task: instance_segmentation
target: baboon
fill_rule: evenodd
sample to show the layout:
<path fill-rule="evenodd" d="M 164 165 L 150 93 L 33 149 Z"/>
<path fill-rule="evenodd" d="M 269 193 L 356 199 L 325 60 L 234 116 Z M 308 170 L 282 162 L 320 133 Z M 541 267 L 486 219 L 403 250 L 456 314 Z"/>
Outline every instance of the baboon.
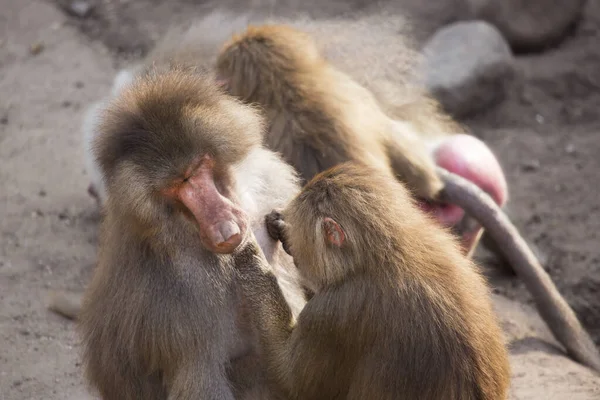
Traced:
<path fill-rule="evenodd" d="M 461 235 L 464 251 L 470 255 L 477 244 L 482 231 L 457 205 L 440 202 L 438 197 L 442 184 L 434 169 L 437 165 L 472 181 L 489 194 L 501 207 L 507 200 L 507 187 L 503 172 L 495 156 L 483 142 L 464 133 L 464 129 L 443 113 L 411 75 L 419 56 L 396 32 L 391 38 L 391 25 L 399 30 L 403 22 L 391 16 L 389 20 L 374 20 L 372 26 L 384 26 L 374 34 L 358 21 L 315 21 L 305 20 L 289 21 L 289 25 L 271 24 L 249 27 L 246 31 L 236 35 L 224 45 L 216 61 L 219 77 L 231 93 L 250 103 L 257 104 L 266 110 L 270 127 L 265 139 L 267 146 L 283 154 L 305 180 L 342 161 L 355 160 L 379 166 L 391 171 L 410 188 L 414 195 L 421 200 L 420 204 L 443 225 L 453 227 Z M 350 53 L 348 40 L 355 40 L 355 51 Z M 386 45 L 394 40 L 389 56 Z M 397 67 L 385 67 L 390 62 L 397 62 Z M 373 37 L 385 39 L 379 45 Z"/>
<path fill-rule="evenodd" d="M 397 16 L 372 15 L 340 20 L 276 19 L 271 21 L 288 24 L 309 32 L 315 40 L 324 62 L 336 67 L 370 92 L 378 105 L 392 120 L 393 136 L 412 150 L 389 159 L 410 175 L 410 159 L 423 160 L 423 145 L 430 160 L 452 174 L 422 175 L 432 177 L 434 184 L 420 183 L 424 187 L 439 187 L 439 177 L 443 176 L 444 188 L 436 199 L 420 198 L 419 205 L 445 226 L 449 226 L 460 235 L 463 249 L 470 257 L 482 232 L 479 222 L 484 219 L 500 229 L 488 233 L 508 245 L 502 249 L 532 293 L 542 315 L 556 336 L 574 358 L 596 369 L 600 369 L 600 355 L 573 312 L 509 221 L 498 208 L 507 201 L 507 187 L 502 168 L 489 148 L 481 141 L 472 136 L 464 134 L 465 130 L 440 111 L 437 103 L 429 97 L 415 75 L 417 61 L 420 57 L 405 41 L 406 36 L 399 35 L 406 28 L 403 19 Z M 219 49 L 232 33 L 243 32 L 252 18 L 248 16 L 231 17 L 218 12 L 207 15 L 186 32 L 183 41 L 176 41 L 181 35 L 175 34 L 157 46 L 153 55 L 154 59 L 168 58 L 169 52 L 178 49 L 177 57 L 186 59 L 190 63 L 215 64 Z M 479 216 L 481 220 L 465 214 L 465 193 L 454 189 L 468 187 L 476 191 L 474 185 L 456 184 L 455 180 L 461 176 L 486 192 L 494 202 L 482 207 L 485 196 L 471 195 L 468 213 Z M 293 114 L 288 118 L 279 119 L 279 123 L 288 123 L 297 114 Z M 491 213 L 499 215 L 503 221 L 491 220 Z M 430 172 L 430 162 L 424 161 L 422 165 Z M 310 121 L 301 118 L 303 124 L 310 126 Z M 268 92 L 269 87 L 262 87 L 261 92 Z M 255 71 L 242 70 L 251 76 Z M 228 85 L 227 80 L 220 79 L 221 84 Z M 452 187 L 448 187 L 448 176 L 455 176 L 449 180 Z M 275 92 L 274 96 L 282 96 L 281 92 Z"/>
<path fill-rule="evenodd" d="M 209 74 L 183 67 L 157 68 L 144 72 L 107 105 L 100 117 L 93 149 L 102 173 L 107 195 L 102 223 L 98 265 L 86 293 L 82 309 L 77 315 L 83 340 L 83 359 L 87 378 L 105 399 L 141 399 L 194 398 L 226 399 L 241 398 L 247 390 L 256 390 L 262 370 L 246 361 L 255 351 L 255 336 L 238 282 L 233 254 L 253 228 L 262 238 L 263 245 L 272 260 L 279 245 L 268 237 L 262 220 L 265 212 L 260 210 L 269 203 L 281 203 L 284 197 L 273 196 L 264 189 L 273 184 L 289 195 L 296 185 L 293 170 L 260 144 L 264 121 L 257 111 L 222 92 Z M 284 286 L 294 307 L 299 310 L 303 304 L 302 295 L 291 286 Z M 237 366 L 245 366 L 244 372 L 236 371 Z"/>
<path fill-rule="evenodd" d="M 236 36 L 225 45 L 217 60 L 217 74 L 224 82 L 228 92 L 248 103 L 259 104 L 265 111 L 270 126 L 264 140 L 268 147 L 283 154 L 284 159 L 297 169 L 304 180 L 309 180 L 318 173 L 342 162 L 354 160 L 378 167 L 402 180 L 421 198 L 435 199 L 442 187 L 442 183 L 436 172 L 434 162 L 428 155 L 422 141 L 404 136 L 397 136 L 395 129 L 396 123 L 384 113 L 371 93 L 348 76 L 332 66 L 322 58 L 315 43 L 309 35 L 286 25 L 265 25 L 250 28 L 242 35 Z"/>
<path fill-rule="evenodd" d="M 260 333 L 262 354 L 268 369 L 268 380 L 274 391 L 292 399 L 506 399 L 511 372 L 502 333 L 492 309 L 488 288 L 472 263 L 460 250 L 455 238 L 419 209 L 403 185 L 378 168 L 350 163 L 343 163 L 317 175 L 280 214 L 280 236 L 285 240 L 304 283 L 315 292 L 295 321 L 275 280 L 261 263 L 251 263 L 251 259 L 261 260 L 258 246 L 239 252 L 246 257 L 236 265 L 240 272 L 243 291 L 253 306 L 256 326 Z"/>

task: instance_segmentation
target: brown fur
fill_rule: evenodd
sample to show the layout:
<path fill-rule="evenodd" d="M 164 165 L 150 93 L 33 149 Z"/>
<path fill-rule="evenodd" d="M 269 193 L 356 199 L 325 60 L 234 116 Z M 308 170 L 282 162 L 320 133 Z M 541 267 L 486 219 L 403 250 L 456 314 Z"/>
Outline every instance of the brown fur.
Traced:
<path fill-rule="evenodd" d="M 397 175 L 412 177 L 404 179 L 420 197 L 432 199 L 440 186 L 440 180 L 431 175 L 432 153 L 438 145 L 457 133 L 464 133 L 464 129 L 439 110 L 438 104 L 424 90 L 419 74 L 421 57 L 410 42 L 411 32 L 403 16 L 377 13 L 314 20 L 297 14 L 292 18 L 279 17 L 267 19 L 259 12 L 245 12 L 241 14 L 216 10 L 197 20 L 190 26 L 175 25 L 159 42 L 146 61 L 163 63 L 175 60 L 180 63 L 211 68 L 216 62 L 219 51 L 232 35 L 245 31 L 250 23 L 289 25 L 311 35 L 320 53 L 328 64 L 348 75 L 356 82 L 371 93 L 382 110 L 393 119 L 392 127 L 393 145 L 383 159 L 377 160 L 385 166 L 387 157 Z M 309 142 L 306 160 L 297 160 L 309 175 L 324 169 L 319 162 L 332 154 L 320 154 L 315 158 L 309 148 L 314 145 Z M 102 199 L 102 184 L 94 173 L 95 167 L 89 164 L 88 169 L 94 179 L 93 183 Z M 284 140 L 274 144 L 278 146 L 287 145 L 285 151 L 298 158 L 295 145 Z M 299 125 L 295 120 L 294 130 L 312 129 L 314 124 L 304 118 Z M 332 153 L 342 161 L 354 155 L 343 148 Z M 256 71 L 238 71 L 239 75 L 255 79 Z M 461 224 L 454 227 L 461 233 L 470 224 Z M 325 160 L 324 166 L 334 165 L 336 161 Z M 318 148 L 328 147 L 326 142 L 318 142 Z M 280 118 L 277 129 L 288 120 Z M 319 85 L 336 88 L 339 84 Z M 334 119 L 340 119 L 340 115 L 333 115 Z M 133 69 L 144 68 L 143 64 Z M 266 71 L 271 71 L 271 63 Z M 475 240 L 470 250 L 477 244 Z"/>
<path fill-rule="evenodd" d="M 310 18 L 276 19 L 273 23 L 288 24 L 311 35 L 327 62 L 348 75 L 371 92 L 384 112 L 395 120 L 401 121 L 407 124 L 398 133 L 402 136 L 416 136 L 427 145 L 432 141 L 444 138 L 456 133 L 464 133 L 466 128 L 457 123 L 440 108 L 439 103 L 430 96 L 422 82 L 422 55 L 412 41 L 413 34 L 411 25 L 402 14 L 390 14 L 383 10 L 378 12 L 328 19 L 315 20 Z"/>
<path fill-rule="evenodd" d="M 161 190 L 175 179 L 179 180 L 196 155 L 210 153 L 215 159 L 215 181 L 223 195 L 235 204 L 239 202 L 235 168 L 260 147 L 262 120 L 254 110 L 219 91 L 211 78 L 190 69 L 169 68 L 147 72 L 110 104 L 102 117 L 94 150 L 107 185 L 108 196 L 102 224 L 98 266 L 87 290 L 79 321 L 84 350 L 83 359 L 87 379 L 100 393 L 103 399 L 233 399 L 233 389 L 243 391 L 244 387 L 229 383 L 227 377 L 243 376 L 234 368 L 244 365 L 244 358 L 252 353 L 253 333 L 237 287 L 233 257 L 229 254 L 214 254 L 204 248 L 199 238 L 199 226 L 182 204 L 164 196 Z M 242 386 L 255 384 L 261 371 L 254 365 L 243 378 L 251 382 L 238 382 Z"/>
<path fill-rule="evenodd" d="M 412 26 L 402 14 L 391 15 L 386 11 L 374 9 L 371 13 L 325 19 L 297 18 L 275 18 L 272 23 L 289 24 L 308 33 L 314 38 L 327 61 L 348 75 L 371 92 L 384 112 L 400 124 L 395 125 L 396 135 L 401 139 L 417 140 L 427 147 L 429 153 L 433 152 L 439 145 L 456 134 L 468 133 L 468 128 L 458 123 L 442 110 L 439 104 L 428 92 L 423 83 L 423 56 L 413 41 Z M 480 231 L 465 254 L 472 255 L 483 232 L 477 222 L 467 215 L 461 223 L 453 227 L 457 234 Z M 239 23 L 230 25 L 239 30 Z M 396 162 L 404 163 L 403 157 Z M 197 25 L 206 25 L 205 20 Z M 206 21 L 214 18 L 208 15 Z"/>
<path fill-rule="evenodd" d="M 260 268 L 243 268 L 244 288 L 256 308 L 258 325 L 273 387 L 283 391 L 293 399 L 461 399 L 506 399 L 510 374 L 506 349 L 498 323 L 492 309 L 488 289 L 472 262 L 462 255 L 454 238 L 417 209 L 404 187 L 376 169 L 346 163 L 320 174 L 311 181 L 283 212 L 286 240 L 301 275 L 315 294 L 302 311 L 295 323 L 274 281 Z M 321 224 L 326 216 L 335 220 L 344 231 L 346 240 L 339 248 L 327 243 Z"/>
<path fill-rule="evenodd" d="M 279 25 L 251 26 L 244 35 L 236 36 L 225 45 L 217 60 L 218 76 L 226 81 L 229 92 L 246 102 L 258 104 L 265 109 L 269 123 L 269 130 L 265 138 L 267 146 L 282 153 L 285 159 L 297 169 L 306 181 L 318 173 L 342 162 L 353 160 L 371 165 L 393 174 L 406 183 L 418 196 L 434 200 L 443 185 L 435 173 L 434 163 L 421 142 L 416 138 L 396 135 L 396 123 L 386 116 L 371 93 L 347 75 L 330 65 L 321 55 L 314 41 L 306 34 L 289 26 Z"/>

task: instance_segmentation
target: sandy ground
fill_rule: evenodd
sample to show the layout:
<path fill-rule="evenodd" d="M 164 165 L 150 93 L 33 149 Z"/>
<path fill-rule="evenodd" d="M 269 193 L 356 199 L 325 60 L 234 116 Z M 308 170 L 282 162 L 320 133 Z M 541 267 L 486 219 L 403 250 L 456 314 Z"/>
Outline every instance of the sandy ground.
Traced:
<path fill-rule="evenodd" d="M 95 260 L 98 218 L 94 201 L 86 194 L 88 180 L 83 169 L 80 134 L 81 116 L 86 106 L 107 92 L 117 65 L 124 57 L 142 55 L 168 24 L 199 13 L 200 7 L 184 0 L 159 3 L 142 0 L 115 2 L 117 9 L 99 9 L 90 19 L 82 22 L 66 16 L 51 1 L 29 0 L 0 0 L 0 400 L 40 399 L 64 400 L 89 398 L 81 376 L 78 342 L 72 323 L 45 310 L 46 298 L 51 288 L 83 289 L 89 277 Z M 600 343 L 600 245 L 597 234 L 600 229 L 600 203 L 598 199 L 600 156 L 600 6 L 597 2 L 590 2 L 584 19 L 573 35 L 557 48 L 541 54 L 518 57 L 522 78 L 504 103 L 466 123 L 494 149 L 507 172 L 511 196 L 509 211 L 515 223 L 538 249 L 555 281 Z M 600 399 L 600 378 L 559 355 L 546 329 L 529 307 L 496 295 L 495 304 L 510 342 L 513 377 L 512 399 Z M 526 304 L 530 298 L 515 277 L 497 276 L 493 278 L 494 291 Z"/>

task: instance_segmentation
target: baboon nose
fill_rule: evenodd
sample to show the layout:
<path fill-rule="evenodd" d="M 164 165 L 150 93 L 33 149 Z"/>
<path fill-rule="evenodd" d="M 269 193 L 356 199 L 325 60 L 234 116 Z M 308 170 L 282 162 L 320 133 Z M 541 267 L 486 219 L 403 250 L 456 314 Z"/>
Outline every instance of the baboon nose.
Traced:
<path fill-rule="evenodd" d="M 219 223 L 214 227 L 212 237 L 211 239 L 215 246 L 218 253 L 231 253 L 241 243 L 242 239 L 240 228 L 234 221 L 228 220 L 230 221 L 223 221 Z"/>

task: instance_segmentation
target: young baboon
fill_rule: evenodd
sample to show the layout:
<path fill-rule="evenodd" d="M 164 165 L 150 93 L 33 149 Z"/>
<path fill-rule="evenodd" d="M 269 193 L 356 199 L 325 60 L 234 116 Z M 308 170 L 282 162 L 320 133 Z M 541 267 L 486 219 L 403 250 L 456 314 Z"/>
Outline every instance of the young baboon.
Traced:
<path fill-rule="evenodd" d="M 236 36 L 225 45 L 217 60 L 218 75 L 225 83 L 228 92 L 240 98 L 245 102 L 259 104 L 265 111 L 270 124 L 265 139 L 267 146 L 282 153 L 285 160 L 297 169 L 304 180 L 309 180 L 318 173 L 342 162 L 353 160 L 361 161 L 380 168 L 404 181 L 422 198 L 435 199 L 442 185 L 435 171 L 435 164 L 420 141 L 395 137 L 394 121 L 385 115 L 370 92 L 342 72 L 327 63 L 320 54 L 316 45 L 309 35 L 286 25 L 265 25 L 250 28 L 241 36 Z"/>
<path fill-rule="evenodd" d="M 286 25 L 264 25 L 250 28 L 243 34 L 234 36 L 224 47 L 217 59 L 217 71 L 230 93 L 249 103 L 257 103 L 265 109 L 270 125 L 265 140 L 267 146 L 282 153 L 285 159 L 297 169 L 306 181 L 316 174 L 341 162 L 355 160 L 387 170 L 406 183 L 416 196 L 422 200 L 421 205 L 446 226 L 453 226 L 463 219 L 464 211 L 456 205 L 442 204 L 436 200 L 443 185 L 435 170 L 436 163 L 477 183 L 502 205 L 506 197 L 506 185 L 502 171 L 494 156 L 482 142 L 468 135 L 449 135 L 433 145 L 425 140 L 419 130 L 428 130 L 433 133 L 460 131 L 458 125 L 438 110 L 435 102 L 423 94 L 418 102 L 409 103 L 395 109 L 382 107 L 389 100 L 382 95 L 377 97 L 354 79 L 328 62 L 320 52 L 316 41 L 305 32 Z M 464 233 L 463 242 L 466 254 L 471 252 L 477 242 L 480 230 L 475 228 Z M 389 97 L 395 92 L 389 88 L 384 94 Z M 391 119 L 385 111 L 396 117 Z"/>
<path fill-rule="evenodd" d="M 84 351 L 83 357 L 86 376 L 104 399 L 233 399 L 260 383 L 260 368 L 246 360 L 254 354 L 255 336 L 237 281 L 232 254 L 246 238 L 249 229 L 259 224 L 264 248 L 272 258 L 276 247 L 266 233 L 261 209 L 271 202 L 279 203 L 283 197 L 269 197 L 264 188 L 272 185 L 290 193 L 296 182 L 291 168 L 260 145 L 263 121 L 256 111 L 222 92 L 208 75 L 188 69 L 174 67 L 147 71 L 114 98 L 100 116 L 94 152 L 104 178 L 107 194 L 102 225 L 99 261 L 78 316 Z M 282 178 L 274 178 L 269 171 L 276 169 Z"/>
<path fill-rule="evenodd" d="M 315 293 L 301 312 L 296 323 L 275 281 L 263 266 L 246 261 L 236 263 L 240 271 L 243 290 L 254 307 L 256 326 L 260 333 L 262 349 L 273 389 L 293 399 L 506 399 L 510 374 L 507 353 L 486 285 L 470 260 L 462 254 L 454 238 L 419 209 L 403 185 L 376 168 L 345 163 L 317 175 L 281 213 L 284 236 L 304 283 Z"/>

